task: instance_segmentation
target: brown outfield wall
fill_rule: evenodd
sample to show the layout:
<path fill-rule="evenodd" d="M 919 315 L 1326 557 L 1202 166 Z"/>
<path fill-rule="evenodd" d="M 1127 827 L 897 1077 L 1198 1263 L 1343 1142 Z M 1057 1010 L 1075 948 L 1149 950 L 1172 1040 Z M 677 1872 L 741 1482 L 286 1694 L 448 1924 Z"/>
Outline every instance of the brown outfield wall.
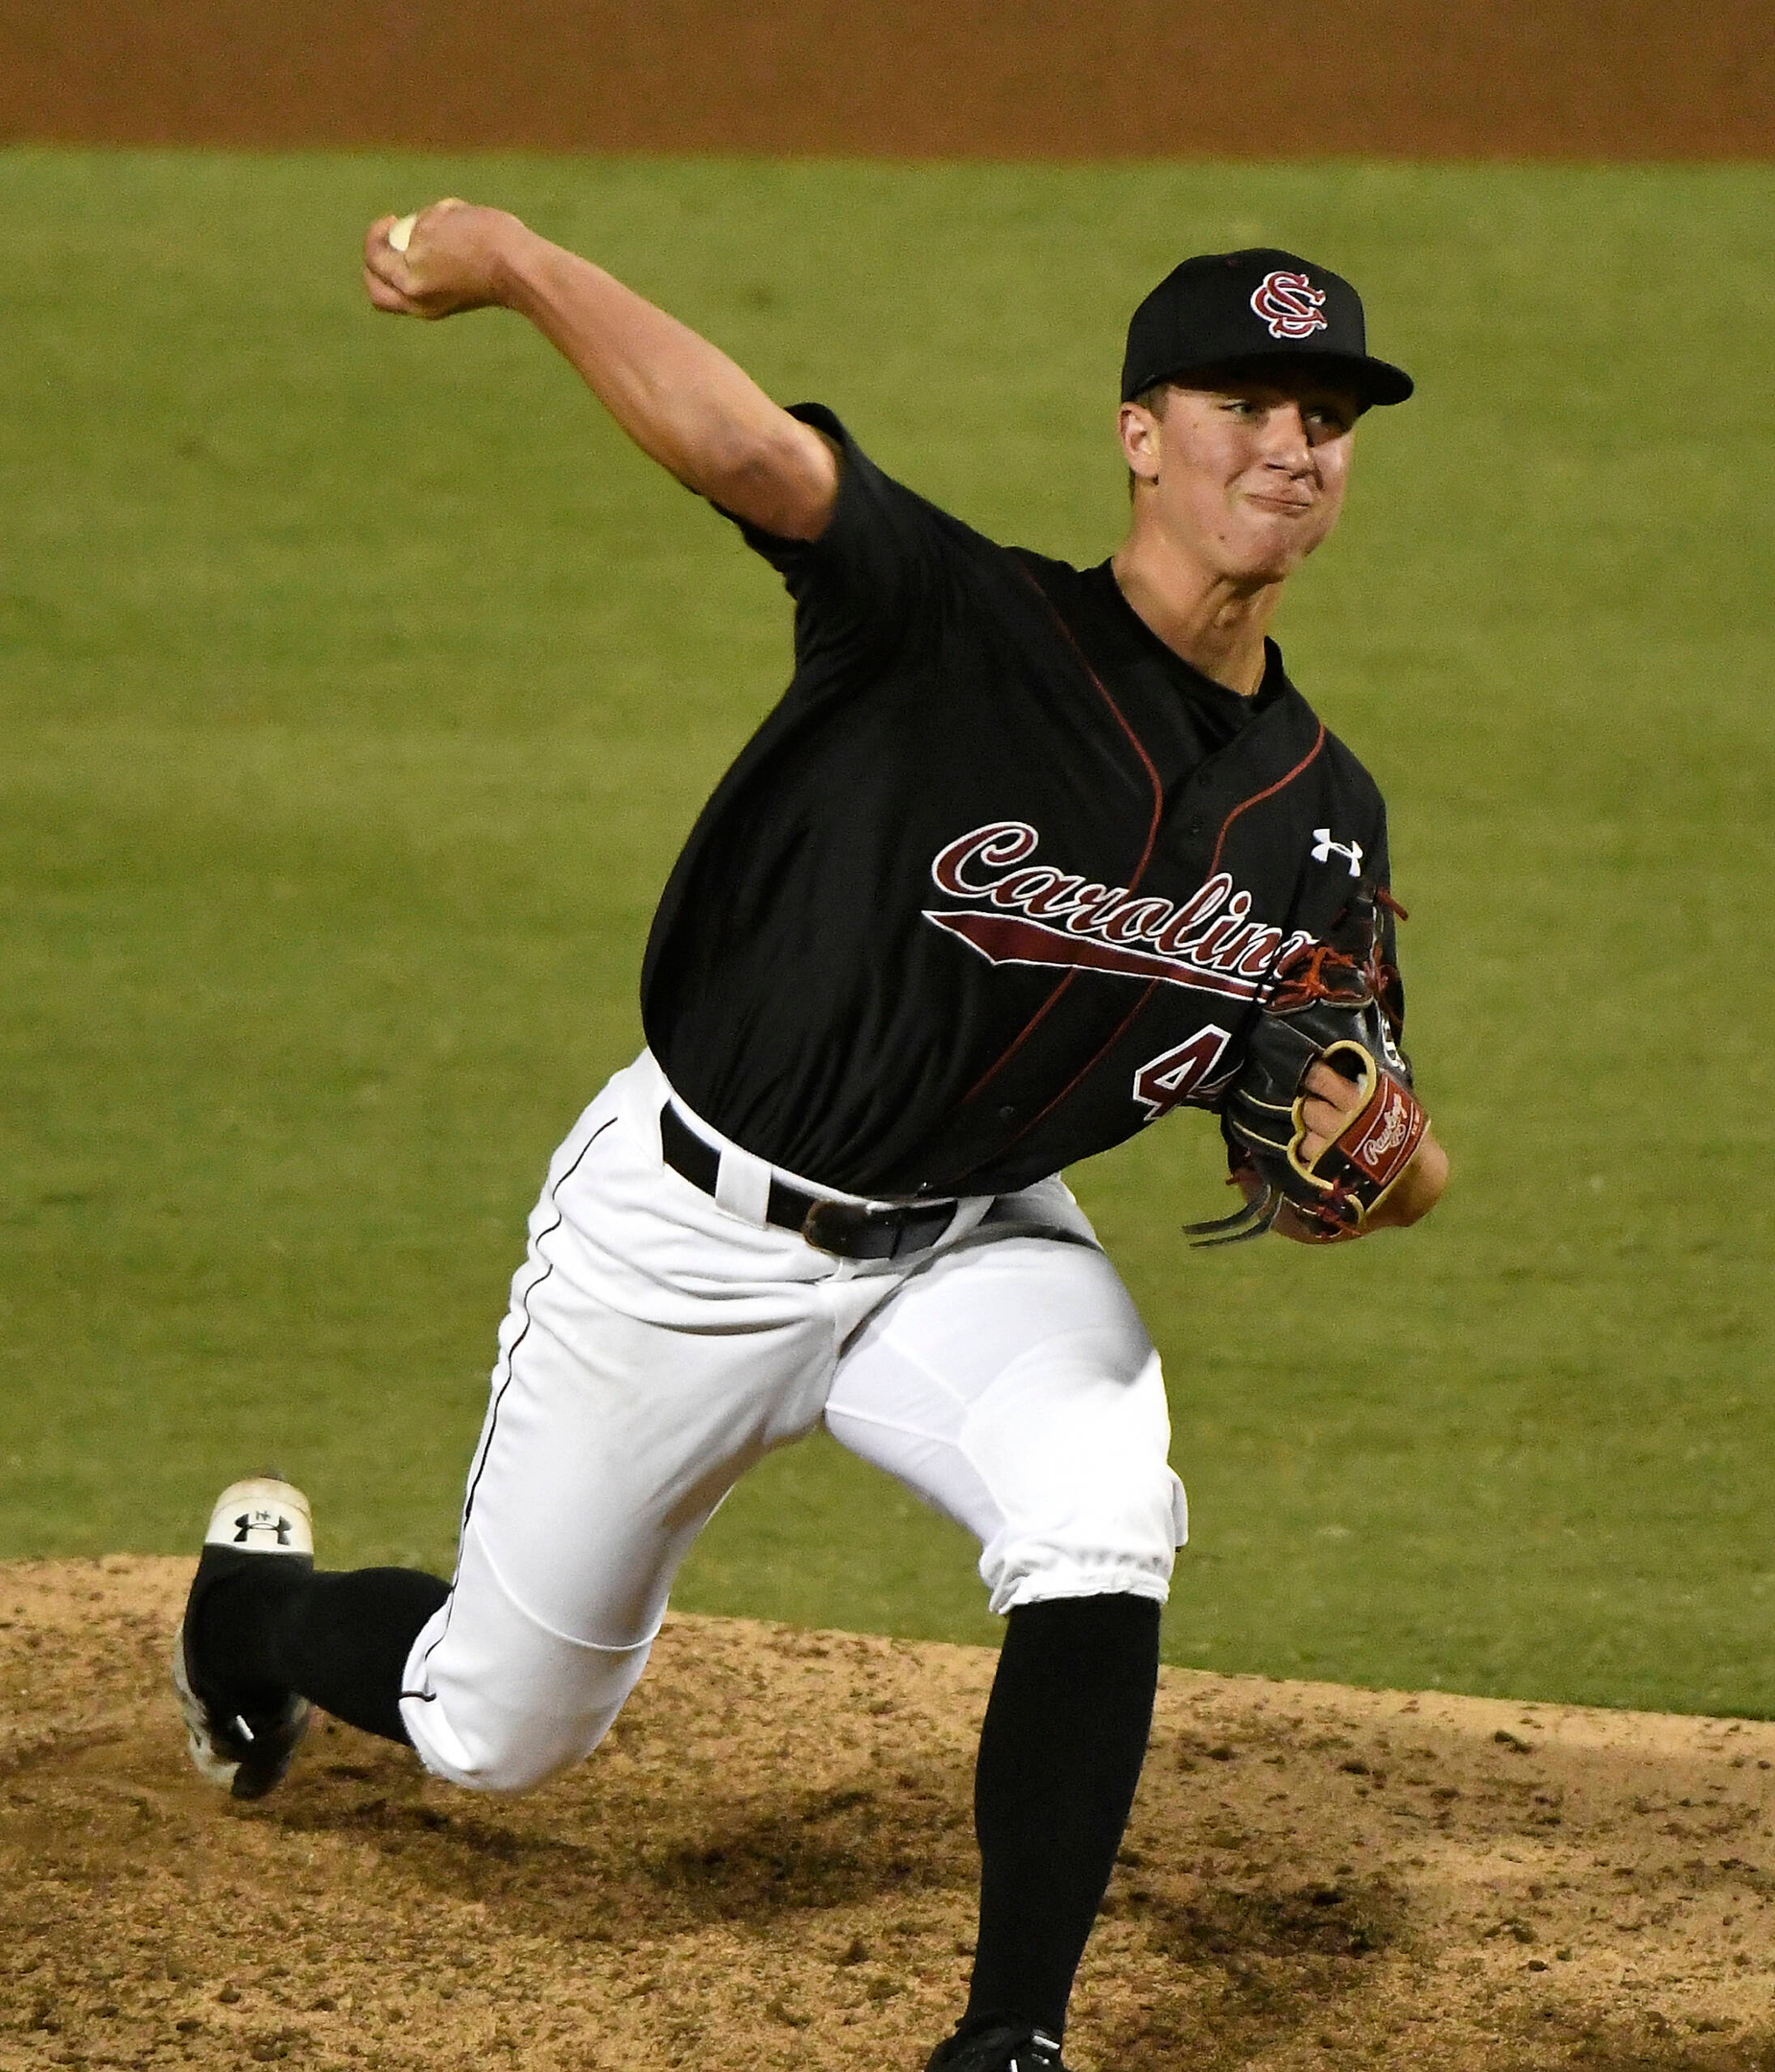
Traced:
<path fill-rule="evenodd" d="M 1768 158 L 1775 134 L 1775 40 L 1765 0 L 781 0 L 766 7 L 706 0 L 0 0 L 0 139 L 259 147 L 382 145 L 932 157 L 1088 158 L 1219 154 L 1258 158 L 1340 155 L 1676 159 Z"/>

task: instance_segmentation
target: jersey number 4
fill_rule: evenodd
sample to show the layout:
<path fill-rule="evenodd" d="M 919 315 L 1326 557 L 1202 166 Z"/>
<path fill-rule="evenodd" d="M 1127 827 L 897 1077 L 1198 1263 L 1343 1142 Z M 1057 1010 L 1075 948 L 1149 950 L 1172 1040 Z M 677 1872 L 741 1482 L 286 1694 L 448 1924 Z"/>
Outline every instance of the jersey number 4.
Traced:
<path fill-rule="evenodd" d="M 1145 1062 L 1133 1075 L 1133 1096 L 1148 1109 L 1148 1121 L 1213 1089 L 1213 1073 L 1231 1040 L 1230 1033 L 1217 1024 L 1207 1024 L 1177 1046 Z"/>

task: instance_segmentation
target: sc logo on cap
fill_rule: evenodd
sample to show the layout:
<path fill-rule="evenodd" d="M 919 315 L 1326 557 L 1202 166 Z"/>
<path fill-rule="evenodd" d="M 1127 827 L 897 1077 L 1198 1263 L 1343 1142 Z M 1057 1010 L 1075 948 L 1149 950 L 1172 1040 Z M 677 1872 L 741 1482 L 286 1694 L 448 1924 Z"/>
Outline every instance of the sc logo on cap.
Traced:
<path fill-rule="evenodd" d="M 1330 326 L 1323 313 L 1325 293 L 1313 287 L 1307 274 L 1289 271 L 1273 271 L 1266 274 L 1250 298 L 1250 307 L 1265 323 L 1275 340 L 1301 340 Z"/>

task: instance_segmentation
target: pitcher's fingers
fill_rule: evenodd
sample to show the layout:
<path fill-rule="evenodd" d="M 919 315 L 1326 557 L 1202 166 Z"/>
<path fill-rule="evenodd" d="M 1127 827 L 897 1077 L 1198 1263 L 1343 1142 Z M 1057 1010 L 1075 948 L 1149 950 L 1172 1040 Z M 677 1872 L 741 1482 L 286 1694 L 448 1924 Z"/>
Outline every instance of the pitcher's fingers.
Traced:
<path fill-rule="evenodd" d="M 1304 1091 L 1349 1114 L 1356 1113 L 1361 1104 L 1358 1084 L 1322 1060 L 1316 1060 L 1309 1067 L 1303 1081 Z"/>
<path fill-rule="evenodd" d="M 1300 1116 L 1303 1132 L 1298 1154 L 1303 1162 L 1310 1165 L 1342 1133 L 1352 1119 L 1350 1112 L 1333 1106 L 1330 1102 L 1310 1095 L 1301 1101 Z"/>
<path fill-rule="evenodd" d="M 425 314 L 419 305 L 402 290 L 385 278 L 367 264 L 364 271 L 364 281 L 370 301 L 377 310 L 385 313 L 416 316 Z"/>
<path fill-rule="evenodd" d="M 1336 1135 L 1348 1123 L 1354 1111 L 1309 1094 L 1300 1104 L 1301 1118 L 1309 1130 L 1327 1137 Z"/>
<path fill-rule="evenodd" d="M 444 196 L 401 218 L 380 219 L 372 228 L 372 236 L 396 257 L 405 260 L 411 255 L 414 238 L 418 237 L 424 243 L 421 228 L 428 237 L 441 217 L 473 206 L 460 197 Z M 405 225 L 405 234 L 397 244 L 390 242 L 392 234 Z"/>
<path fill-rule="evenodd" d="M 390 215 L 377 219 L 366 234 L 364 257 L 367 273 L 372 273 L 391 286 L 401 287 L 407 279 L 407 260 L 388 242 L 388 232 L 398 220 Z"/>

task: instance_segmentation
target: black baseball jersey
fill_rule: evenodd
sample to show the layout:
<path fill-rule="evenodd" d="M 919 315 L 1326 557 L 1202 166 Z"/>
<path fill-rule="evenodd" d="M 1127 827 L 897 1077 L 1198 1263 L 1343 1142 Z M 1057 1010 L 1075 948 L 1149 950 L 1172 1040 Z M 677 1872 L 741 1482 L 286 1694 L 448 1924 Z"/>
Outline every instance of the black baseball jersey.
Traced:
<path fill-rule="evenodd" d="M 1245 699 L 1202 675 L 1160 642 L 1124 600 L 1108 564 L 1084 571 L 989 540 L 877 470 L 826 411 L 796 410 L 841 448 L 841 483 L 830 526 L 814 544 L 746 534 L 782 573 L 795 604 L 793 682 L 710 798 L 671 877 L 653 925 L 643 973 L 643 1020 L 651 1049 L 690 1107 L 753 1153 L 806 1178 L 874 1198 L 1010 1190 L 1116 1143 L 1181 1102 L 1208 1106 L 1240 1064 L 1255 994 L 1280 954 L 1329 929 L 1361 875 L 1386 877 L 1384 807 L 1373 780 L 1289 682 L 1273 643 L 1260 693 Z"/>

